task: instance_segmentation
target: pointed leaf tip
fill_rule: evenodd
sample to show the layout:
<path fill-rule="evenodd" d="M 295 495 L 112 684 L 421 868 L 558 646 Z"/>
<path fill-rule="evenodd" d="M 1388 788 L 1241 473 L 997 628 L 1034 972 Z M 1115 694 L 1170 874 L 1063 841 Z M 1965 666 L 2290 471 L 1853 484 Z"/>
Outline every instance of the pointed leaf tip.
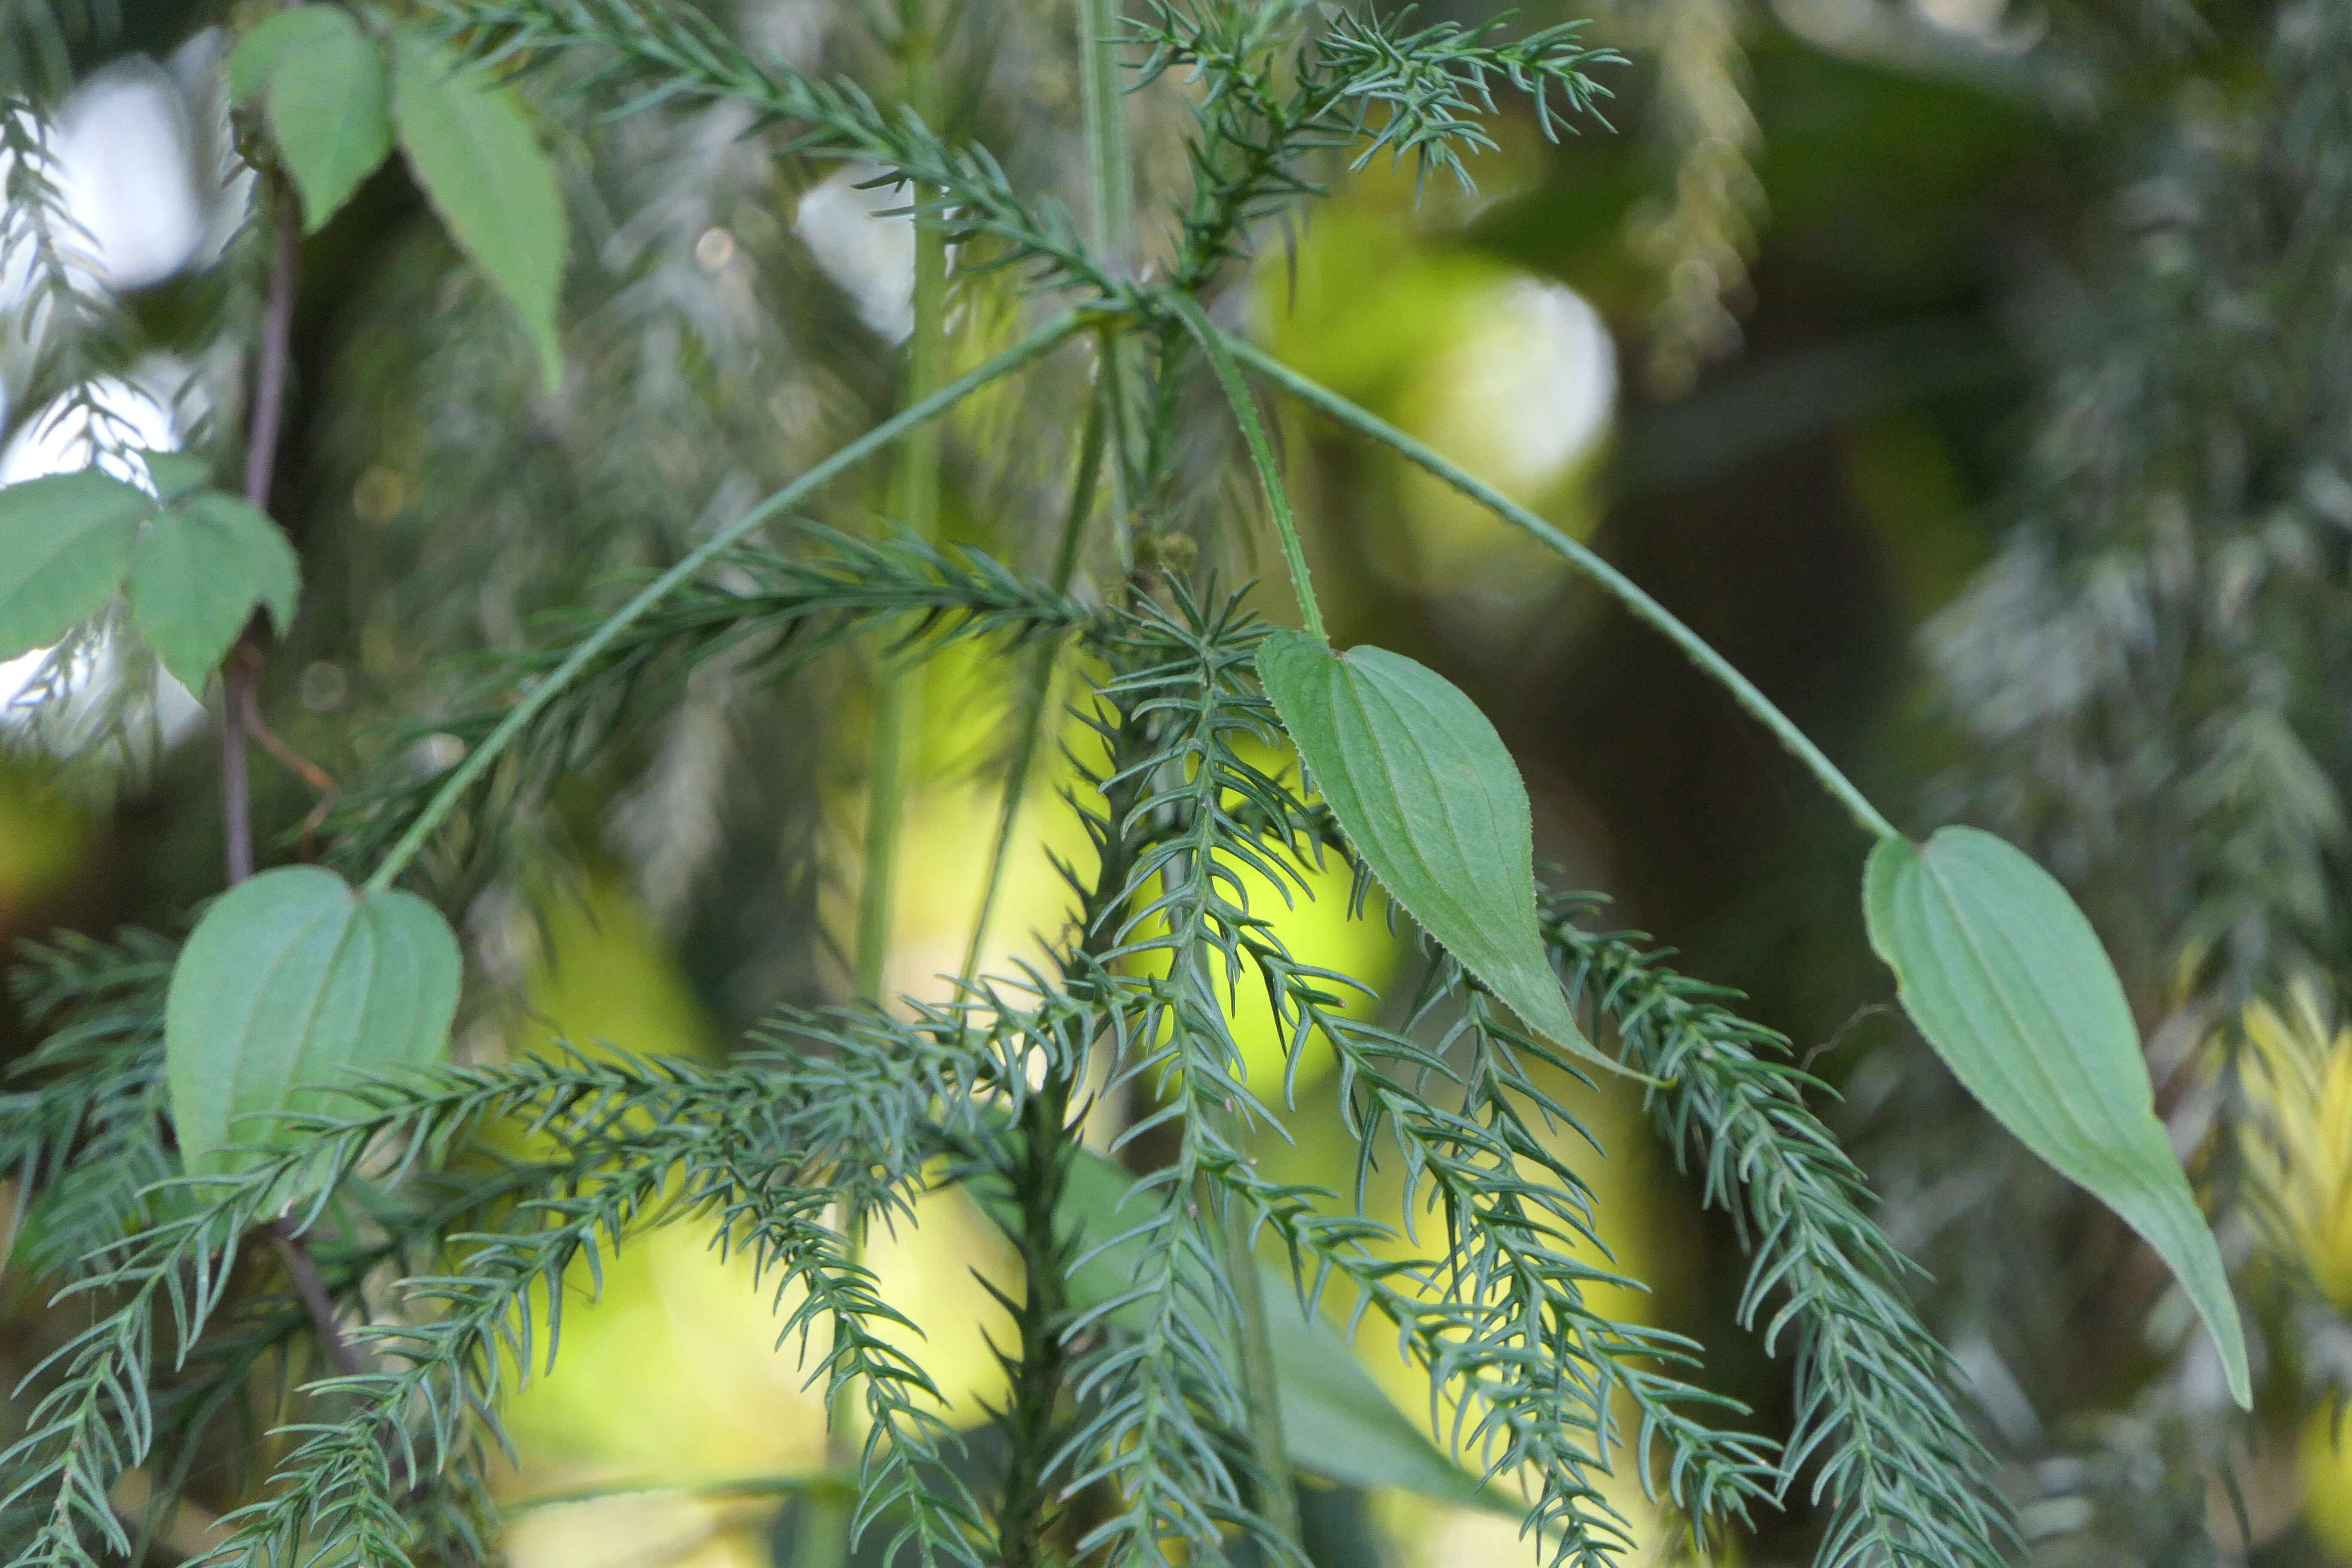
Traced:
<path fill-rule="evenodd" d="M 286 1146 L 294 1135 L 273 1113 L 320 1110 L 356 1075 L 428 1066 L 445 1058 L 461 977 L 461 960 L 454 934 L 437 910 L 406 891 L 361 893 L 322 867 L 297 866 L 268 870 L 240 884 L 212 904 L 191 935 L 173 971 L 165 1007 L 166 1076 L 173 1122 L 187 1171 L 218 1175 L 251 1166 L 265 1148 Z"/>
<path fill-rule="evenodd" d="M 1261 681 L 1350 844 L 1398 903 L 1531 1028 L 1614 1069 L 1617 1066 L 1584 1042 L 1546 955 L 1537 923 L 1530 808 L 1517 769 L 1493 726 L 1466 696 L 1438 674 L 1401 655 L 1367 645 L 1341 654 L 1301 632 L 1277 631 L 1264 640 L 1256 659 Z"/>
<path fill-rule="evenodd" d="M 538 353 L 544 384 L 551 392 L 560 384 L 562 368 L 557 317 L 566 248 L 565 215 L 554 169 L 511 90 L 446 50 L 404 36 L 394 40 L 392 116 L 415 178 L 457 245 L 518 311 Z"/>
<path fill-rule="evenodd" d="M 311 5 L 280 16 L 307 16 L 312 21 L 268 64 L 265 108 L 273 144 L 299 194 L 306 232 L 316 233 L 341 209 L 354 190 L 384 162 L 392 147 L 388 72 L 381 47 L 340 7 Z"/>
<path fill-rule="evenodd" d="M 2219 1347 L 2233 1398 L 2251 1408 L 2251 1381 L 2242 1324 L 2219 1250 L 2158 1117 L 2139 1037 L 2119 979 L 2087 919 L 2061 885 L 2029 857 L 1993 835 L 1965 827 L 1945 827 L 1923 846 L 1887 837 L 1871 853 L 1865 875 L 1865 913 L 1873 947 L 1895 973 L 1902 1002 L 1921 1032 L 1970 1092 L 2035 1153 L 2112 1209 L 2155 1248 L 2175 1274 Z"/>

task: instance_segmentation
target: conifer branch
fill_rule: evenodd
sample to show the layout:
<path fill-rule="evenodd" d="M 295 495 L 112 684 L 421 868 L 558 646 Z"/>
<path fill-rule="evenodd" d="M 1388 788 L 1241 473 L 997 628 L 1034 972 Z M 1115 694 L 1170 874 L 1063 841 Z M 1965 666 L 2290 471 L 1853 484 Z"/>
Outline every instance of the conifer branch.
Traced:
<path fill-rule="evenodd" d="M 1996 1568 L 2016 1542 L 2007 1506 L 1987 1483 L 1990 1461 L 1960 1414 L 1950 1357 L 1916 1318 L 1903 1285 L 1916 1270 L 1869 1217 L 1867 1181 L 1804 1101 L 1804 1090 L 1822 1087 L 1789 1059 L 1786 1040 L 1731 1010 L 1738 994 L 1675 973 L 1633 935 L 1592 933 L 1577 923 L 1602 904 L 1591 894 L 1549 897 L 1543 926 L 1572 1000 L 1595 1029 L 1611 1024 L 1629 1062 L 1663 1081 L 1648 1100 L 1660 1137 L 1702 1173 L 1705 1202 L 1730 1211 L 1753 1258 L 1738 1315 L 1772 1349 L 1790 1334 L 1797 1421 L 1782 1457 L 1783 1493 L 1810 1470 L 1814 1499 L 1830 1503 L 1832 1521 L 1816 1560 L 1825 1568 L 1887 1562 L 1958 1568 Z"/>

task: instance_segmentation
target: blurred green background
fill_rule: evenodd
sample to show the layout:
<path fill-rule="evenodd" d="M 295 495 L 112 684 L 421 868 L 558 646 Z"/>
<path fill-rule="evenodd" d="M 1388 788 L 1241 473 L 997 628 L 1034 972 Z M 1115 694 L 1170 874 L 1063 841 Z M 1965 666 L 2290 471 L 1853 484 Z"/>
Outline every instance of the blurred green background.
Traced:
<path fill-rule="evenodd" d="M 2352 41 L 2338 4 L 2091 0 L 1608 0 L 1593 35 L 1622 50 L 1609 119 L 1555 142 L 1506 102 L 1473 194 L 1381 165 L 1330 169 L 1334 197 L 1262 243 L 1220 306 L 1274 350 L 1594 543 L 1741 667 L 1907 826 L 1974 820 L 2028 843 L 2084 897 L 2132 986 L 2175 1140 L 2206 1189 L 2256 1325 L 2263 1399 L 2239 1421 L 2147 1255 L 1978 1116 L 1894 1016 L 1851 896 L 1864 847 L 1786 756 L 1665 646 L 1466 502 L 1291 410 L 1281 429 L 1336 640 L 1376 640 L 1444 670 L 1496 718 L 1534 794 L 1539 855 L 1728 985 L 1843 1095 L 1826 1111 L 1864 1158 L 2021 1512 L 2030 1555 L 2053 1563 L 2352 1563 L 2352 1458 L 2334 1416 L 2352 1369 L 2352 1036 L 2335 1022 L 2352 927 L 2341 900 L 2352 515 Z M 530 641 L 533 617 L 679 549 L 887 411 L 906 324 L 911 239 L 887 193 L 771 155 L 772 136 L 729 108 L 612 121 L 552 90 L 542 105 L 572 212 L 563 388 L 542 395 L 519 330 L 457 261 L 395 161 L 302 253 L 294 400 L 278 508 L 305 556 L 306 610 L 268 665 L 263 711 L 288 748 L 348 781 L 386 722 L 446 710 L 466 651 Z M 563 1041 L 716 1056 L 772 1005 L 840 998 L 857 868 L 868 672 L 843 658 L 773 688 L 709 670 L 511 828 L 529 852 L 438 868 L 478 966 L 458 1047 L 476 1060 Z M 821 1464 L 823 1409 L 744 1271 L 677 1227 L 625 1250 L 598 1302 L 570 1314 L 562 1366 L 515 1401 L 510 1555 L 521 1568 L 708 1568 L 788 1560 L 772 1478 Z M 224 16 L 210 6 L 124 0 L 118 15 L 78 12 L 64 155 L 99 269 L 139 328 L 126 378 L 167 395 L 252 294 L 254 245 L 219 91 Z M 61 700 L 11 713 L 0 786 L 0 939 L 183 923 L 219 877 L 213 723 L 132 648 L 99 649 Z M 928 668 L 889 961 L 892 989 L 937 995 L 969 939 L 993 823 L 1013 679 L 968 645 Z M 1609 1157 L 1582 1156 L 1618 1265 L 1654 1289 L 1622 1310 L 1706 1341 L 1710 1381 L 1783 1423 L 1786 1372 L 1732 1324 L 1742 1251 L 1613 1082 L 1578 1100 Z M 973 0 L 950 49 L 951 129 L 995 146 L 1018 181 L 1076 189 L 1074 19 L 1046 0 Z M 1064 374 L 973 405 L 951 426 L 948 531 L 1024 565 L 1049 555 L 1076 388 Z M 992 1396 L 1003 1247 L 951 1193 L 873 1251 L 886 1297 L 924 1326 L 923 1363 L 971 1420 Z M 1367 1562 L 1475 1568 L 1526 1553 L 1513 1521 L 1402 1496 L 1353 1499 Z M 1035 781 L 992 947 L 1021 954 L 1064 919 L 1050 854 L 1079 852 L 1059 769 Z M 746 0 L 718 14 L 803 65 L 883 80 L 855 6 Z M 1224 584 L 1274 564 L 1227 452 L 1204 435 L 1191 526 Z M 1284 919 L 1301 956 L 1381 980 L 1403 958 L 1382 926 L 1346 920 L 1344 879 Z M 1132 100 L 1148 230 L 1181 169 L 1184 85 L 1163 79 Z M 1261 1156 L 1283 1176 L 1346 1188 L 1353 1154 L 1330 1115 L 1308 1109 Z M 1012 280 L 958 274 L 955 355 L 974 360 L 1014 330 Z M 72 434 L 18 403 L 16 346 L 0 480 L 71 462 Z M 12 1384 L 68 1326 L 12 1279 L 0 1358 Z M 260 820 L 290 858 L 314 793 L 260 755 Z M 1803 1562 L 1811 1529 L 1802 1500 L 1729 1550 L 1746 1563 Z M 1408 1412 L 1428 1400 L 1375 1334 L 1359 1351 Z M 824 520 L 871 531 L 879 482 L 842 487 Z M 202 439 L 202 399 L 152 416 L 155 445 Z M 1280 1045 L 1245 1013 L 1258 1071 L 1276 1072 Z M 188 1511 L 164 1554 L 199 1548 L 207 1521 Z M 1484 0 L 1446 0 L 1423 16 L 1479 22 Z M 0 689 L 26 688 L 38 656 L 0 668 Z"/>

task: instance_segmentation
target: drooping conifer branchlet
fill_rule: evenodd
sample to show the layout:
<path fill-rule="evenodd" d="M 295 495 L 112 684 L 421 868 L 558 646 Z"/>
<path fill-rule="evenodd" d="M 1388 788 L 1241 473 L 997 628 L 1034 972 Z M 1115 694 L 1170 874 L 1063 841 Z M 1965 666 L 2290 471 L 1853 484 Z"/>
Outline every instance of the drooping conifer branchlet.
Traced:
<path fill-rule="evenodd" d="M 1410 13 L 1341 15 L 1324 21 L 1309 6 L 1285 3 L 1258 7 L 1157 0 L 1135 32 L 1146 50 L 1143 80 L 1175 68 L 1198 80 L 1196 128 L 1188 149 L 1196 177 L 1173 280 L 1179 289 L 1198 289 L 1213 281 L 1222 263 L 1248 252 L 1253 226 L 1321 191 L 1307 162 L 1318 151 L 1347 150 L 1358 167 L 1379 156 L 1412 161 L 1418 175 L 1445 174 L 1470 187 L 1465 158 L 1495 146 L 1482 119 L 1496 111 L 1493 81 L 1506 81 L 1533 102 L 1547 137 L 1597 111 L 1607 91 L 1588 71 L 1619 61 L 1611 51 L 1581 45 L 1582 24 L 1570 23 L 1498 42 L 1499 22 L 1466 29 L 1450 22 L 1410 29 Z"/>
<path fill-rule="evenodd" d="M 2004 1561 L 2012 1535 L 2005 1510 L 1982 1484 L 1990 1461 L 1960 1414 L 1949 1358 L 1918 1320 L 1904 1291 L 1912 1268 L 1868 1216 L 1865 1179 L 1804 1102 L 1805 1090 L 1822 1087 L 1790 1059 L 1787 1040 L 1734 1012 L 1737 994 L 1675 973 L 1633 937 L 1591 932 L 1578 923 L 1601 905 L 1591 895 L 1568 894 L 1548 900 L 1544 929 L 1570 994 L 1594 1026 L 1613 1029 L 1627 1062 L 1661 1080 L 1649 1100 L 1660 1135 L 1701 1178 L 1706 1202 L 1731 1212 L 1754 1260 L 1738 1307 L 1740 1321 L 1772 1344 L 1793 1341 L 1797 1421 L 1782 1459 L 1783 1489 L 1810 1474 L 1814 1493 L 1834 1510 L 1820 1561 L 1832 1566 L 1885 1562 L 1947 1562 L 1989 1568 Z"/>
<path fill-rule="evenodd" d="M 1465 1075 L 1438 1048 L 1348 1016 L 1337 1000 L 1359 983 L 1296 962 L 1265 910 L 1250 909 L 1241 869 L 1285 894 L 1306 889 L 1318 821 L 1286 782 L 1245 760 L 1235 742 L 1271 735 L 1272 707 L 1241 674 L 1266 627 L 1227 605 L 1211 613 L 1186 606 L 1178 616 L 1146 615 L 1129 637 L 1143 668 L 1104 688 L 1134 697 L 1166 730 L 1149 763 L 1171 786 L 1131 807 L 1130 820 L 1171 816 L 1178 826 L 1157 851 L 1139 857 L 1141 909 L 1167 925 L 1134 951 L 1167 951 L 1171 981 L 1153 980 L 1144 1000 L 1171 1022 L 1133 1037 L 1168 1042 L 1137 1066 L 1203 1084 L 1206 1093 L 1162 1092 L 1163 1116 L 1185 1115 L 1184 1193 L 1204 1178 L 1244 1208 L 1251 1227 L 1267 1224 L 1318 1279 L 1335 1271 L 1398 1331 L 1403 1348 L 1432 1374 L 1433 1395 L 1457 1405 L 1447 1434 L 1495 1473 L 1529 1477 L 1541 1494 L 1531 1521 L 1560 1560 L 1599 1564 L 1631 1540 L 1598 1489 L 1624 1444 L 1613 1402 L 1632 1398 L 1643 1429 L 1670 1447 L 1676 1493 L 1706 1512 L 1761 1497 L 1769 1460 L 1751 1440 L 1713 1430 L 1689 1414 L 1709 1399 L 1656 1368 L 1689 1358 L 1688 1343 L 1607 1318 L 1586 1302 L 1587 1287 L 1607 1281 L 1582 1184 L 1532 1131 L 1528 1117 L 1572 1117 L 1527 1077 L 1518 1049 L 1563 1061 L 1550 1047 L 1481 1027 L 1476 1062 Z M 1319 1037 L 1340 1054 L 1341 1089 L 1367 1175 L 1381 1150 L 1392 1148 L 1407 1170 L 1406 1213 L 1430 1199 L 1444 1219 L 1445 1247 L 1436 1263 L 1404 1266 L 1368 1250 L 1387 1227 L 1318 1212 L 1309 1193 L 1266 1184 L 1219 1131 L 1218 1111 L 1271 1123 L 1276 1118 L 1241 1079 L 1227 1010 L 1262 984 L 1294 1066 Z M 1166 1281 L 1139 1282 L 1138 1299 L 1180 1283 L 1179 1246 L 1207 1247 L 1181 1231 L 1171 1203 L 1153 1223 L 1170 1235 Z"/>
<path fill-rule="evenodd" d="M 460 842 L 492 861 L 501 858 L 498 838 L 566 773 L 587 768 L 655 704 L 675 699 L 697 668 L 724 658 L 745 681 L 773 683 L 877 627 L 893 637 L 893 658 L 926 658 L 966 638 L 992 638 L 1003 647 L 1065 636 L 1090 618 L 1085 604 L 973 551 L 897 536 L 871 542 L 805 526 L 800 531 L 823 552 L 790 556 L 751 546 L 723 554 L 712 577 L 674 596 L 602 652 L 587 678 L 538 716 L 499 769 L 476 787 Z M 549 675 L 597 625 L 598 616 L 585 611 L 551 617 L 544 640 L 511 653 L 476 659 L 454 712 L 398 726 L 381 739 L 373 775 L 338 799 L 324 826 L 336 837 L 335 858 L 357 870 L 370 866 L 409 828 L 440 787 L 443 770 L 416 764 L 421 749 L 455 742 L 457 755 L 481 742 L 504 718 L 518 695 Z"/>
<path fill-rule="evenodd" d="M 1118 293 L 1116 275 L 1087 251 L 1066 206 L 1052 198 L 1034 201 L 1016 192 L 1003 169 L 985 148 L 948 143 L 909 110 L 885 110 L 852 82 L 815 81 L 776 57 L 753 51 L 730 37 L 693 7 L 639 4 L 633 0 L 435 0 L 435 11 L 491 58 L 576 55 L 586 58 L 584 87 L 615 89 L 631 110 L 678 100 L 722 100 L 744 105 L 784 130 L 784 152 L 831 161 L 852 161 L 881 170 L 896 182 L 940 194 L 919 205 L 957 244 L 982 237 L 1001 247 L 996 263 L 1023 269 L 1033 287 Z"/>

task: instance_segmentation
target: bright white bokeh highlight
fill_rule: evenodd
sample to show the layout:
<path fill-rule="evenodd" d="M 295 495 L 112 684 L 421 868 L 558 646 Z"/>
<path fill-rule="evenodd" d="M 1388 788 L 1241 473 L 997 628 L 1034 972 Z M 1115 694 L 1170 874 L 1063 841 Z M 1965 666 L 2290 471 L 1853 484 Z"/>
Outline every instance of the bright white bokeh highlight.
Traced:
<path fill-rule="evenodd" d="M 182 102 L 167 78 L 150 68 L 126 68 L 102 73 L 69 97 L 59 116 L 57 151 L 61 191 L 91 242 L 101 279 L 118 290 L 142 288 L 170 276 L 187 261 L 205 235 L 205 214 L 194 184 Z"/>
<path fill-rule="evenodd" d="M 837 171 L 806 193 L 796 207 L 793 228 L 828 278 L 850 296 L 866 325 L 894 343 L 909 337 L 913 326 L 914 227 L 911 215 L 889 211 L 905 205 L 908 198 L 904 186 L 859 187 L 876 176 L 874 169 L 852 164 Z"/>
<path fill-rule="evenodd" d="M 1432 369 L 1440 394 L 1428 412 L 1430 436 L 1434 443 L 1515 497 L 1529 499 L 1561 482 L 1601 437 L 1613 413 L 1619 383 L 1612 339 L 1596 310 L 1564 285 L 1528 276 L 1499 281 L 1466 317 L 1473 327 Z"/>

